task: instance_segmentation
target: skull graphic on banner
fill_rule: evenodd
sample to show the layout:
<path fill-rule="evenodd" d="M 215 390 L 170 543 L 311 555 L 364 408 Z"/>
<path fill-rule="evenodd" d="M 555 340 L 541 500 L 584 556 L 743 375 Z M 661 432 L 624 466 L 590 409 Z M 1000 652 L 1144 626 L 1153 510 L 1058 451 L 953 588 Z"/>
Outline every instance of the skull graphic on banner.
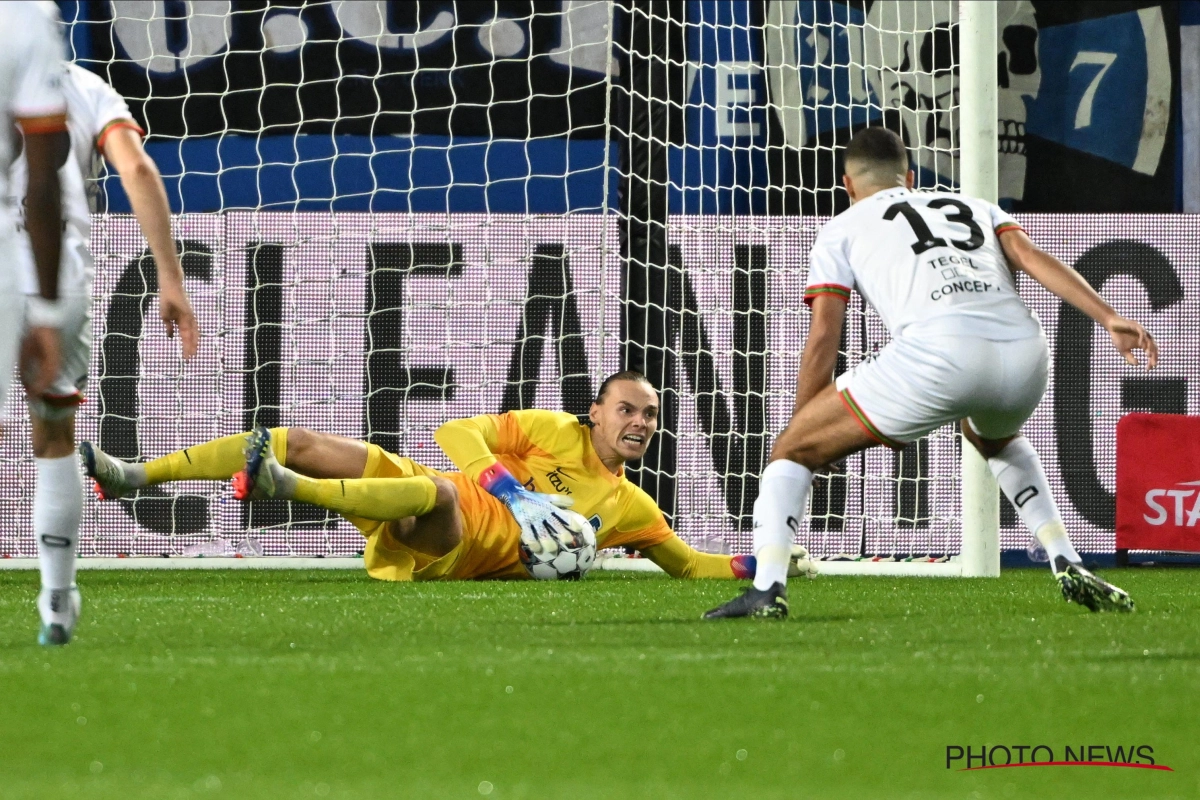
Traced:
<path fill-rule="evenodd" d="M 1037 49 L 1038 28 L 1032 3 L 1027 0 L 1003 0 L 998 4 L 998 95 L 999 197 L 1014 200 L 1023 200 L 1026 171 L 1026 123 L 1028 111 L 1027 103 L 1036 100 L 1041 84 L 1041 72 Z"/>
<path fill-rule="evenodd" d="M 957 183 L 957 163 L 955 135 L 958 110 L 958 60 L 957 3 L 916 3 L 885 0 L 872 5 L 863 32 L 863 57 L 871 89 L 883 109 L 886 120 L 898 113 L 903 137 L 910 148 L 918 171 L 917 185 L 927 187 Z"/>

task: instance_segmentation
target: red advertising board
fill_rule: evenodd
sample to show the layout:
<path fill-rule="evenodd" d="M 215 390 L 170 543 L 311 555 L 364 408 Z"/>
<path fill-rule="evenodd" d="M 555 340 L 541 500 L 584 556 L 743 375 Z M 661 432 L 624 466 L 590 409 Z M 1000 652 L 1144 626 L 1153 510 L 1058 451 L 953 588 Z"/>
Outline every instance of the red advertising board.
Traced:
<path fill-rule="evenodd" d="M 1135 413 L 1123 417 L 1117 427 L 1117 495 L 1116 548 L 1124 550 L 1163 550 L 1185 552 L 1200 552 L 1200 417 L 1180 415 Z"/>

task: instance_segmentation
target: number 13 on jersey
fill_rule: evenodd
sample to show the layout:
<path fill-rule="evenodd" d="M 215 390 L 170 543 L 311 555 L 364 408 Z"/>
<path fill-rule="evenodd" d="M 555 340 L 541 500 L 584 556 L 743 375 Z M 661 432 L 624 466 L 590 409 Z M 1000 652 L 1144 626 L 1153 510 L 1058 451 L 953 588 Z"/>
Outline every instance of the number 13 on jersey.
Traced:
<path fill-rule="evenodd" d="M 953 213 L 943 212 L 935 216 L 942 218 L 934 222 L 957 223 L 966 226 L 970 235 L 966 240 L 950 239 L 949 244 L 962 251 L 972 251 L 982 246 L 985 240 L 984 233 L 974 219 L 971 208 L 965 203 L 956 199 L 941 197 L 930 201 L 925 207 L 936 211 L 948 207 L 954 209 Z M 898 215 L 902 215 L 918 239 L 911 246 L 913 253 L 919 255 L 932 248 L 947 246 L 947 240 L 934 235 L 921 212 L 905 200 L 890 205 L 884 213 L 883 220 L 894 220 Z"/>

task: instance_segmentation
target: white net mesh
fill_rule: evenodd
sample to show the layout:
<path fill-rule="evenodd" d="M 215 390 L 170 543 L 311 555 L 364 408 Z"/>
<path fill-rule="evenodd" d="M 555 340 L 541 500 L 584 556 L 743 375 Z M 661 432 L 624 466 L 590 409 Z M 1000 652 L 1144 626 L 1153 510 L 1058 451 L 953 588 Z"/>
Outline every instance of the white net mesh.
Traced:
<path fill-rule="evenodd" d="M 619 84 L 630 144 L 617 166 L 623 194 L 618 210 L 627 271 L 623 277 L 622 339 L 625 362 L 642 369 L 664 388 L 664 434 L 647 455 L 638 478 L 675 517 L 680 532 L 707 546 L 745 551 L 750 544 L 751 510 L 771 434 L 787 424 L 808 319 L 802 305 L 808 251 L 824 217 L 849 205 L 840 185 L 840 152 L 857 128 L 881 123 L 901 132 L 911 149 L 919 188 L 955 188 L 957 163 L 956 3 L 775 2 L 763 4 L 696 3 L 676 17 L 659 6 L 635 5 L 625 20 L 627 36 L 615 43 L 630 71 Z M 816 479 L 809 518 L 799 537 L 816 553 L 941 557 L 958 551 L 960 535 L 958 445 L 953 431 L 945 428 L 898 454 L 877 450 L 852 457 Z M 850 306 L 839 372 L 851 368 L 886 342 L 887 333 L 876 315 L 856 297 Z"/>
<path fill-rule="evenodd" d="M 665 430 L 634 478 L 654 495 L 684 537 L 707 549 L 744 551 L 749 543 L 749 516 L 770 439 L 786 422 L 808 319 L 802 303 L 807 253 L 824 216 L 844 208 L 838 157 L 854 129 L 875 123 L 903 130 L 924 187 L 956 184 L 955 2 L 818 2 L 610 4 L 602 1 L 474 3 L 314 2 L 267 8 L 216 1 L 82 4 L 68 25 L 75 58 L 125 95 L 166 181 L 205 342 L 197 359 L 185 366 L 158 330 L 146 248 L 116 178 L 105 178 L 92 244 L 97 264 L 93 374 L 78 432 L 118 456 L 144 460 L 255 424 L 307 426 L 376 442 L 435 467 L 448 467 L 431 434 L 445 418 L 534 406 L 584 412 L 601 377 L 628 365 L 644 369 L 663 389 Z M 881 449 L 853 457 L 817 480 L 803 537 L 818 553 L 946 554 L 958 551 L 958 459 L 953 432 L 945 429 L 898 455 Z M 83 555 L 174 555 L 217 538 L 220 553 L 251 535 L 267 555 L 349 555 L 363 544 L 350 525 L 304 506 L 265 506 L 247 513 L 220 484 L 175 485 L 130 501 L 88 504 L 81 547 Z M 4 439 L 3 457 L 21 476 L 0 500 L 12 524 L 0 537 L 3 556 L 34 554 L 29 522 L 33 473 L 25 423 L 15 422 Z M 880 321 L 853 301 L 839 370 L 851 367 L 886 341 Z"/>

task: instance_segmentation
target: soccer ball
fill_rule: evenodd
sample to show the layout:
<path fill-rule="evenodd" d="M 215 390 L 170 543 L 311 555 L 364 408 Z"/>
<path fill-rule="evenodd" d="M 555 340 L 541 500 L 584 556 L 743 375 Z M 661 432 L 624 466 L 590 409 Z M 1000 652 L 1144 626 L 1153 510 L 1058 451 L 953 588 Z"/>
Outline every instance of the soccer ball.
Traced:
<path fill-rule="evenodd" d="M 576 580 L 583 577 L 594 564 L 596 553 L 596 541 L 595 532 L 590 522 L 580 514 L 569 510 L 561 510 L 557 512 L 567 523 L 568 528 L 575 537 L 572 546 L 561 550 L 552 556 L 532 553 L 522 541 L 519 545 L 519 557 L 522 564 L 533 578 L 539 580 Z"/>

